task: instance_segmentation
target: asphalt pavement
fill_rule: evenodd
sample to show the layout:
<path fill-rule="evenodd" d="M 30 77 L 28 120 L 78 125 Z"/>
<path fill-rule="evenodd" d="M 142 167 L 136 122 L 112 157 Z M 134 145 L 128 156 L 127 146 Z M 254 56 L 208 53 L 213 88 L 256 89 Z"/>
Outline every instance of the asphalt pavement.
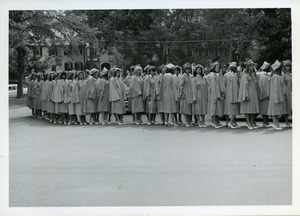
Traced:
<path fill-rule="evenodd" d="M 45 120 L 33 118 L 29 109 L 21 106 L 11 106 L 9 112 L 9 203 L 11 207 L 88 206 L 161 206 L 226 205 L 288 205 L 292 203 L 292 129 L 285 129 L 278 131 L 271 129 L 261 128 L 249 131 L 243 122 L 238 123 L 244 127 L 237 129 L 221 128 L 216 130 L 210 126 L 206 128 L 169 127 L 158 125 L 132 125 L 131 115 L 126 115 L 124 119 L 128 124 L 121 126 L 115 124 L 103 126 L 97 125 L 72 126 L 52 124 Z"/>

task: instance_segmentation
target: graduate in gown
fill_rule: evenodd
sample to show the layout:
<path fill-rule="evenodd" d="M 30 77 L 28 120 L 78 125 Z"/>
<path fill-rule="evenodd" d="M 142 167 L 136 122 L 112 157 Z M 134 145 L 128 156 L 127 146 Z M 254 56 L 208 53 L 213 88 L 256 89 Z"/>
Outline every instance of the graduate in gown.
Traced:
<path fill-rule="evenodd" d="M 42 83 L 41 79 L 43 78 L 42 75 L 42 73 L 39 73 L 35 76 L 38 78 L 34 81 L 33 86 L 33 99 L 34 107 L 36 115 L 37 118 L 41 119 L 42 117 L 42 108 L 41 97 L 42 87 Z"/>
<path fill-rule="evenodd" d="M 192 83 L 192 74 L 191 76 L 192 69 L 190 63 L 187 63 L 183 65 L 183 70 L 184 74 L 182 79 L 180 83 L 180 97 L 181 101 L 180 106 L 180 110 L 181 114 L 183 114 L 185 121 L 186 128 L 187 127 L 193 126 L 192 123 L 192 117 L 193 113 L 192 109 L 192 105 L 196 100 L 196 91 L 194 86 Z"/>
<path fill-rule="evenodd" d="M 60 95 L 60 89 L 58 87 L 58 82 L 60 77 L 60 73 L 57 73 L 54 80 L 53 79 L 52 86 L 52 100 L 54 104 L 54 112 L 55 116 L 54 120 L 54 124 L 59 123 L 61 123 L 61 115 L 59 113 L 58 104 L 59 102 L 57 101 L 63 101 L 62 97 Z"/>
<path fill-rule="evenodd" d="M 47 109 L 47 113 L 49 114 L 49 120 L 50 122 L 54 122 L 55 120 L 55 110 L 54 112 L 55 107 L 54 103 L 52 99 L 53 97 L 52 98 L 53 88 L 53 84 L 55 77 L 55 73 L 51 72 L 49 76 L 49 81 L 48 88 L 46 92 Z"/>
<path fill-rule="evenodd" d="M 289 60 L 285 60 L 287 61 L 283 61 L 283 72 L 284 86 L 284 90 L 286 94 L 285 100 L 286 110 L 287 113 L 284 116 L 286 123 L 286 127 L 291 127 L 291 125 L 288 119 L 289 116 L 292 115 L 292 62 Z"/>
<path fill-rule="evenodd" d="M 168 125 L 172 126 L 176 126 L 178 125 L 174 123 L 174 118 L 176 111 L 176 100 L 178 96 L 178 93 L 176 93 L 174 82 L 174 65 L 170 63 L 166 65 L 166 72 L 163 77 L 163 91 L 162 108 L 164 115 L 165 125 L 168 126 Z M 170 122 L 169 119 L 169 115 L 171 115 L 170 118 Z"/>
<path fill-rule="evenodd" d="M 157 111 L 157 96 L 156 79 L 157 79 L 155 75 L 156 75 L 156 67 L 154 66 L 150 66 L 148 70 L 150 73 L 146 79 L 144 81 L 144 86 L 143 97 L 146 102 L 145 112 L 148 117 L 148 125 L 155 124 L 156 124 L 155 119 Z"/>
<path fill-rule="evenodd" d="M 42 106 L 41 106 L 43 114 L 42 117 L 43 118 L 47 120 L 48 120 L 47 109 L 46 92 L 47 91 L 49 82 L 48 79 L 49 74 L 47 73 L 43 75 L 43 80 L 41 86 L 42 90 L 41 93 L 41 102 Z"/>
<path fill-rule="evenodd" d="M 109 91 L 109 84 L 108 75 L 108 71 L 105 67 L 101 72 L 101 74 L 102 78 L 101 78 L 97 89 L 98 95 L 98 112 L 102 113 L 101 114 L 102 121 L 102 125 L 109 124 L 108 117 L 108 115 L 110 111 Z"/>
<path fill-rule="evenodd" d="M 135 116 L 135 120 L 137 121 L 133 122 L 138 125 L 141 124 L 142 124 L 141 113 L 144 112 L 143 95 L 143 81 L 141 77 L 142 69 L 141 67 L 137 66 L 134 71 L 133 74 L 132 79 L 129 86 L 128 91 L 128 98 L 131 98 L 131 111 Z"/>
<path fill-rule="evenodd" d="M 93 76 L 93 84 L 95 87 L 96 94 L 94 107 L 94 120 L 95 124 L 99 124 L 100 123 L 99 120 L 99 113 L 98 108 L 99 98 L 98 91 L 97 91 L 100 81 L 99 75 L 99 71 L 97 69 Z"/>
<path fill-rule="evenodd" d="M 126 78 L 124 80 L 125 85 L 126 83 L 126 89 L 128 93 L 128 89 L 132 80 L 132 78 L 135 67 L 133 64 L 130 68 L 129 72 L 127 74 Z M 131 98 L 126 99 L 128 100 L 127 103 L 128 101 L 127 107 L 127 111 L 132 113 L 132 117 L 134 123 L 135 121 L 136 123 L 135 116 L 132 112 L 131 107 L 132 106 L 131 103 Z"/>
<path fill-rule="evenodd" d="M 58 96 L 57 100 L 58 104 L 58 112 L 60 115 L 62 119 L 62 121 L 61 122 L 66 125 L 68 125 L 67 124 L 68 107 L 66 103 L 64 103 L 64 97 L 66 89 L 67 83 L 67 79 L 66 81 L 67 75 L 67 74 L 64 70 L 60 75 L 60 80 L 58 80 L 57 85 Z"/>
<path fill-rule="evenodd" d="M 112 71 L 110 81 L 109 96 L 109 100 L 111 103 L 111 113 L 115 115 L 116 120 L 119 125 L 125 124 L 123 121 L 123 116 L 126 112 L 125 101 L 126 97 L 125 86 L 124 82 L 121 81 L 120 77 L 121 69 L 117 68 L 113 70 Z"/>
<path fill-rule="evenodd" d="M 259 110 L 258 91 L 256 82 L 256 78 L 254 76 L 255 71 L 254 70 L 254 63 L 251 59 L 246 63 L 246 68 L 243 73 L 241 77 L 240 83 L 239 94 L 238 102 L 240 102 L 240 112 L 241 114 L 245 114 L 247 126 L 249 130 L 250 129 L 257 128 L 257 127 L 254 122 L 254 119 L 257 114 L 259 114 Z"/>
<path fill-rule="evenodd" d="M 144 89 L 145 83 L 146 83 L 148 78 L 150 74 L 150 71 L 149 70 L 151 66 L 148 63 L 144 68 L 144 72 L 142 77 L 143 83 L 143 91 L 142 89 L 143 93 L 142 92 L 143 96 L 143 99 L 144 111 L 146 111 L 146 104 L 147 102 L 144 95 L 145 94 L 144 90 L 145 92 L 145 87 Z M 151 122 L 149 118 L 149 115 L 146 115 L 147 121 L 147 125 L 150 121 Z"/>
<path fill-rule="evenodd" d="M 260 68 L 262 71 L 258 73 L 258 80 L 259 90 L 259 109 L 263 119 L 263 126 L 269 128 L 267 127 L 271 127 L 271 125 L 269 123 L 268 109 L 269 105 L 270 89 L 270 80 L 271 78 L 268 73 L 269 71 L 270 65 L 266 60 Z"/>
<path fill-rule="evenodd" d="M 75 89 L 73 90 L 75 91 L 72 100 L 75 105 L 75 109 L 76 115 L 80 116 L 79 117 L 79 121 L 80 125 L 85 125 L 87 124 L 86 119 L 86 103 L 85 92 L 84 73 L 83 71 L 79 71 L 77 74 L 77 79 L 74 85 Z"/>
<path fill-rule="evenodd" d="M 36 74 L 37 73 L 33 72 L 32 73 L 30 76 L 30 80 L 28 84 L 27 97 L 27 105 L 32 112 L 32 116 L 35 116 L 35 111 L 33 103 L 33 84 L 36 78 Z"/>
<path fill-rule="evenodd" d="M 228 127 L 233 129 L 238 127 L 236 120 L 236 115 L 240 115 L 240 105 L 238 101 L 239 81 L 237 73 L 237 64 L 236 62 L 232 62 L 229 66 L 229 70 L 224 76 L 224 83 L 226 88 L 225 101 L 225 112 L 224 110 L 225 115 L 229 116 L 230 120 Z"/>
<path fill-rule="evenodd" d="M 196 116 L 199 128 L 200 127 L 205 127 L 207 126 L 205 122 L 205 116 L 207 113 L 208 93 L 208 88 L 207 81 L 204 77 L 204 69 L 202 65 L 196 65 L 195 67 L 195 71 L 196 75 L 193 79 L 193 84 L 195 85 L 196 93 L 196 100 L 194 104 L 193 105 L 194 115 Z"/>
<path fill-rule="evenodd" d="M 165 121 L 164 118 L 164 114 L 162 109 L 163 97 L 163 78 L 165 71 L 165 65 L 162 65 L 158 67 L 157 74 L 156 86 L 157 90 L 157 109 L 160 116 L 161 124 L 163 125 Z"/>
<path fill-rule="evenodd" d="M 182 75 L 182 68 L 180 66 L 176 65 L 174 69 L 174 76 L 173 85 L 176 103 L 176 112 L 174 116 L 176 124 L 182 124 L 181 116 L 180 111 L 180 94 L 179 96 L 180 90 L 180 83 L 183 76 Z"/>
<path fill-rule="evenodd" d="M 73 103 L 72 98 L 73 93 L 75 88 L 75 84 L 73 80 L 75 75 L 74 72 L 69 72 L 68 75 L 68 79 L 66 83 L 64 98 L 64 103 L 66 103 L 68 108 L 68 125 L 71 125 L 76 123 L 77 119 L 75 109 L 75 103 Z"/>
<path fill-rule="evenodd" d="M 224 95 L 222 95 L 220 77 L 216 74 L 220 72 L 219 62 L 215 62 L 211 65 L 210 69 L 210 73 L 206 77 L 208 85 L 208 115 L 211 116 L 212 122 L 212 126 L 215 128 L 219 128 L 223 126 L 219 121 L 219 117 L 223 116 L 224 114 L 223 105 Z"/>
<path fill-rule="evenodd" d="M 89 124 L 92 125 L 96 123 L 95 120 L 95 113 L 94 115 L 95 110 L 95 106 L 96 90 L 95 88 L 93 75 L 97 72 L 97 69 L 94 68 L 90 70 L 89 74 L 84 82 L 85 86 L 85 90 L 86 106 L 86 115 L 89 115 L 89 117 L 87 117 L 89 120 Z"/>
<path fill-rule="evenodd" d="M 281 74 L 281 64 L 277 59 L 276 62 L 271 66 L 273 70 L 272 73 L 270 88 L 270 98 L 268 111 L 268 115 L 272 116 L 273 121 L 274 129 L 279 130 L 283 129 L 281 128 L 279 122 L 279 116 L 282 115 L 286 114 L 286 110 L 285 99 L 286 95 L 284 91 L 284 82 L 283 78 Z"/>

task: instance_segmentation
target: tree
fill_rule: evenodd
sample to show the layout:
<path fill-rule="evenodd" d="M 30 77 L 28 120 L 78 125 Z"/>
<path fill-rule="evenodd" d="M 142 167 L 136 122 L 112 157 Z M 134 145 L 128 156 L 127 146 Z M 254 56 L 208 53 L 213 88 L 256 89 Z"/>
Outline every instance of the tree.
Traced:
<path fill-rule="evenodd" d="M 76 15 L 71 11 L 10 11 L 9 16 L 9 39 L 10 57 L 16 56 L 15 59 L 10 59 L 10 72 L 16 70 L 18 75 L 18 84 L 17 97 L 23 97 L 23 77 L 28 62 L 38 60 L 35 58 L 31 59 L 30 48 L 37 45 L 46 45 L 50 47 L 57 44 L 63 45 L 67 42 L 72 45 L 76 45 L 81 41 L 92 41 L 98 43 L 95 35 L 97 32 L 97 28 L 91 28 L 86 24 L 87 18 L 84 14 L 80 15 Z M 16 64 L 13 64 L 14 60 Z"/>

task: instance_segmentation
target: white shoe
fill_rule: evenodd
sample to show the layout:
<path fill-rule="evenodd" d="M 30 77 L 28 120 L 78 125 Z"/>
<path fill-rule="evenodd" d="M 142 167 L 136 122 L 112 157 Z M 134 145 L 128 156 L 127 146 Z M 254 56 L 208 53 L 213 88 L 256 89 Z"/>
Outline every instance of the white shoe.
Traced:
<path fill-rule="evenodd" d="M 253 130 L 253 127 L 246 125 L 249 130 Z"/>
<path fill-rule="evenodd" d="M 237 128 L 235 126 L 229 123 L 228 126 L 229 128 L 233 129 Z"/>
<path fill-rule="evenodd" d="M 212 124 L 213 127 L 217 129 L 221 127 L 214 124 Z"/>

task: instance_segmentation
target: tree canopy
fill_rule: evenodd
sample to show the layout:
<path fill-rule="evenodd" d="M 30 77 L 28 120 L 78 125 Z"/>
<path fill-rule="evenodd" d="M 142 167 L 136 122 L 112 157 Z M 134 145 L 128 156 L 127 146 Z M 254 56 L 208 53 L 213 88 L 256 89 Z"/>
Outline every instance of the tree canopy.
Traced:
<path fill-rule="evenodd" d="M 92 49 L 99 50 L 105 49 L 114 54 L 118 65 L 125 68 L 133 64 L 140 64 L 144 65 L 152 62 L 156 64 L 171 62 L 182 64 L 188 61 L 194 61 L 199 64 L 196 59 L 186 54 L 193 50 L 205 48 L 224 47 L 228 52 L 231 60 L 236 60 L 232 53 L 237 53 L 239 61 L 249 58 L 260 64 L 264 61 L 273 61 L 291 58 L 291 10 L 287 8 L 265 8 L 260 9 L 181 9 L 145 10 L 69 10 L 55 11 L 51 10 L 29 11 L 9 11 L 9 46 L 10 50 L 9 65 L 10 76 L 17 75 L 20 86 L 23 79 L 22 76 L 31 69 L 42 70 L 49 67 L 49 58 L 42 62 L 28 49 L 32 45 L 45 44 L 50 47 L 59 44 L 64 45 L 69 44 L 65 47 L 75 53 L 79 43 L 88 43 Z M 55 61 L 59 62 L 60 58 L 56 56 Z M 189 51 L 183 53 L 183 48 Z M 22 89 L 20 88 L 19 97 Z"/>

